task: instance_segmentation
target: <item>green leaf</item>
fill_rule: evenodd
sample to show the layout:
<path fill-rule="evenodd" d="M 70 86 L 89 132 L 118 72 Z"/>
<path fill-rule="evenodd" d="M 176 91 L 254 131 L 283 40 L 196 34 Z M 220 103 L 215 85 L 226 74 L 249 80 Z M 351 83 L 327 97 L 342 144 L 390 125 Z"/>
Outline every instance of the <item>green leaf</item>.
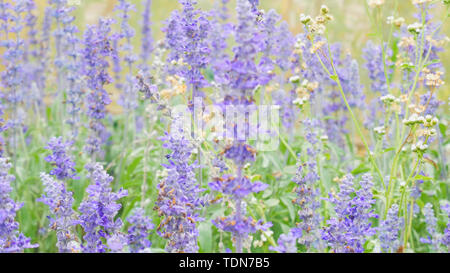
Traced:
<path fill-rule="evenodd" d="M 414 176 L 413 179 L 414 180 L 421 180 L 428 181 L 432 180 L 432 178 L 425 176 L 419 174 L 419 175 Z"/>
<path fill-rule="evenodd" d="M 283 173 L 286 174 L 291 175 L 295 175 L 297 171 L 297 169 L 298 169 L 296 165 L 290 165 L 283 168 Z"/>
<path fill-rule="evenodd" d="M 439 125 L 440 132 L 443 137 L 444 139 L 446 135 L 447 126 L 441 123 Z"/>
<path fill-rule="evenodd" d="M 272 198 L 264 202 L 266 206 L 270 207 L 274 207 L 278 205 L 280 201 L 278 199 Z"/>
<path fill-rule="evenodd" d="M 354 175 L 360 174 L 363 173 L 370 171 L 370 168 L 368 167 L 363 163 L 361 163 L 358 167 L 353 170 L 352 170 L 351 174 Z"/>
<path fill-rule="evenodd" d="M 212 236 L 212 230 L 211 223 L 209 222 L 201 222 L 199 226 L 199 242 L 201 249 L 202 247 L 202 252 L 210 253 L 213 251 Z"/>
<path fill-rule="evenodd" d="M 127 166 L 127 172 L 129 173 L 133 173 L 136 168 L 140 162 L 143 158 L 143 156 L 139 156 L 133 160 L 131 164 Z"/>
<path fill-rule="evenodd" d="M 288 209 L 290 216 L 291 220 L 294 221 L 295 221 L 295 210 L 291 200 L 286 196 L 282 196 L 281 199 L 282 203 L 285 204 Z"/>

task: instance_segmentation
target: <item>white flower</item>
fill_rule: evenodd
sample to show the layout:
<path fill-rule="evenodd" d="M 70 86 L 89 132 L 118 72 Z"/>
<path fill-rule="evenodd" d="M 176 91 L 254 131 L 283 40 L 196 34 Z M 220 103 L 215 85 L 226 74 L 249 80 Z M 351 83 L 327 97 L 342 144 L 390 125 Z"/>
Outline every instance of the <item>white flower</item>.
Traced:
<path fill-rule="evenodd" d="M 321 13 L 323 14 L 327 14 L 329 12 L 329 8 L 325 5 L 322 5 L 320 11 L 321 9 Z"/>
<path fill-rule="evenodd" d="M 420 116 L 415 113 L 408 118 L 409 119 L 405 119 L 404 118 L 403 123 L 408 126 L 414 125 L 419 123 L 423 123 L 425 122 L 425 118 L 422 116 Z"/>
<path fill-rule="evenodd" d="M 295 75 L 291 77 L 290 76 L 289 80 L 291 83 L 295 83 L 296 84 L 300 82 L 300 77 L 297 75 Z"/>
<path fill-rule="evenodd" d="M 378 126 L 380 127 L 375 127 L 374 129 L 375 133 L 380 134 L 378 135 L 383 135 L 387 132 L 386 131 L 384 126 Z"/>
<path fill-rule="evenodd" d="M 383 96 L 379 99 L 384 103 L 387 104 L 389 104 L 395 101 L 396 99 L 396 97 L 390 94 Z"/>
<path fill-rule="evenodd" d="M 301 15 L 300 13 L 300 22 L 304 24 L 307 24 L 311 22 L 312 20 L 312 18 L 308 15 L 306 15 L 302 13 Z"/>
<path fill-rule="evenodd" d="M 385 0 L 368 0 L 368 5 L 372 8 L 382 6 L 384 4 Z"/>
<path fill-rule="evenodd" d="M 422 31 L 423 27 L 424 26 L 420 23 L 417 22 L 409 25 L 408 26 L 408 31 L 414 34 L 418 34 Z"/>

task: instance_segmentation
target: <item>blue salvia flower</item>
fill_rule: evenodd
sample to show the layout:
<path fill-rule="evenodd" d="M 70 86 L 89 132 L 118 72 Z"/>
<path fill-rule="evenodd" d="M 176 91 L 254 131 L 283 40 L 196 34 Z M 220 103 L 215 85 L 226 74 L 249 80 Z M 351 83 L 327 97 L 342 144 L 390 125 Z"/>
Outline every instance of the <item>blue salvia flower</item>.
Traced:
<path fill-rule="evenodd" d="M 45 194 L 36 201 L 42 202 L 50 208 L 51 215 L 47 217 L 49 220 L 49 225 L 50 229 L 55 230 L 57 237 L 57 246 L 60 253 L 67 253 L 80 252 L 81 250 L 80 245 L 74 231 L 74 226 L 76 215 L 73 209 L 73 201 L 74 203 L 73 192 L 67 191 L 64 181 L 56 180 L 47 174 L 41 172 L 41 180 L 44 185 L 44 190 Z"/>
<path fill-rule="evenodd" d="M 23 205 L 15 202 L 9 197 L 12 190 L 11 184 L 16 178 L 12 175 L 8 174 L 11 165 L 6 158 L 0 158 L 0 253 L 4 252 L 8 253 L 15 252 L 23 252 L 24 249 L 38 247 L 38 244 L 30 244 L 30 239 L 26 237 L 21 233 L 19 233 L 19 223 L 15 221 L 16 213 Z"/>
<path fill-rule="evenodd" d="M 79 209 L 80 214 L 79 219 L 76 223 L 83 227 L 85 234 L 83 238 L 85 242 L 82 246 L 83 252 L 106 252 L 108 248 L 112 251 L 120 251 L 120 245 L 124 246 L 123 243 L 123 237 L 119 232 L 122 226 L 122 220 L 116 218 L 117 214 L 121 208 L 121 204 L 116 202 L 129 194 L 126 190 L 120 189 L 117 193 L 112 191 L 111 186 L 113 179 L 103 168 L 101 164 L 95 163 L 85 166 L 89 173 L 88 177 L 92 180 L 86 191 L 88 197 L 80 204 Z M 108 240 L 108 247 L 103 243 L 102 239 Z"/>
<path fill-rule="evenodd" d="M 256 57 L 263 47 L 263 35 L 259 32 L 257 24 L 257 16 L 252 10 L 252 6 L 248 0 L 238 0 L 236 9 L 238 18 L 238 23 L 235 27 L 235 40 L 237 44 L 233 49 L 235 57 L 231 63 L 231 71 L 229 72 L 230 80 L 230 87 L 237 92 L 236 97 L 244 96 L 260 84 L 260 75 L 259 75 L 256 63 Z"/>
<path fill-rule="evenodd" d="M 152 244 L 150 240 L 149 241 L 149 236 L 154 228 L 154 225 L 149 217 L 145 215 L 145 210 L 141 208 L 135 208 L 132 215 L 127 218 L 127 220 L 130 224 L 130 227 L 128 229 L 128 245 L 130 252 L 135 253 L 148 252 Z"/>
<path fill-rule="evenodd" d="M 133 52 L 132 38 L 135 36 L 135 31 L 129 23 L 130 13 L 135 10 L 135 6 L 125 0 L 119 0 L 119 4 L 117 5 L 115 9 L 120 12 L 119 17 L 121 18 L 120 27 L 120 32 L 115 39 L 114 44 L 119 42 L 115 40 L 125 40 L 124 44 L 118 48 L 118 51 L 123 52 L 124 55 L 123 60 L 125 63 L 128 70 L 126 77 L 126 85 L 119 85 L 123 89 L 118 103 L 125 108 L 126 111 L 129 111 L 137 107 L 137 90 L 135 89 L 136 81 L 135 77 L 132 75 L 133 71 L 133 65 L 137 60 L 138 58 Z M 118 46 L 117 44 L 114 45 Z"/>
<path fill-rule="evenodd" d="M 297 236 L 292 233 L 293 232 L 289 232 L 286 236 L 286 234 L 281 234 L 277 242 L 277 246 L 273 247 L 271 246 L 270 245 L 269 250 L 275 251 L 279 253 L 297 253 L 298 249 L 297 248 Z"/>
<path fill-rule="evenodd" d="M 141 54 L 140 52 L 141 63 L 140 67 L 142 71 L 147 72 L 149 68 L 148 62 L 152 53 L 154 45 L 151 26 L 152 26 L 151 19 L 151 8 L 152 0 L 142 0 L 142 4 L 144 8 L 142 15 L 142 27 L 141 32 L 142 36 L 141 43 Z"/>
<path fill-rule="evenodd" d="M 256 12 L 257 10 L 258 12 L 259 0 L 247 0 L 251 3 L 252 9 L 252 11 Z"/>
<path fill-rule="evenodd" d="M 209 62 L 209 55 L 210 51 L 207 39 L 211 28 L 209 20 L 207 18 L 207 14 L 195 8 L 197 2 L 193 0 L 181 0 L 179 1 L 183 8 L 181 12 L 177 11 L 172 12 L 171 16 L 167 22 L 166 28 L 163 30 L 166 34 L 167 45 L 171 49 L 167 61 L 175 63 L 173 70 L 178 75 L 183 77 L 190 86 L 193 97 L 201 94 L 200 89 L 208 85 L 208 83 L 200 71 L 205 68 Z"/>
<path fill-rule="evenodd" d="M 282 21 L 278 28 L 278 38 L 276 43 L 277 47 L 276 54 L 276 62 L 282 71 L 288 71 L 292 66 L 291 57 L 292 57 L 295 41 L 295 39 L 291 31 L 290 31 L 288 23 L 286 21 Z"/>
<path fill-rule="evenodd" d="M 447 224 L 446 228 L 442 237 L 441 243 L 446 247 L 448 252 L 450 252 L 450 204 L 443 204 L 445 205 L 441 205 L 441 210 L 444 211 L 447 216 Z"/>
<path fill-rule="evenodd" d="M 66 88 L 66 84 L 64 80 L 66 74 L 65 69 L 67 65 L 68 57 L 68 46 L 70 46 L 69 42 L 65 40 L 66 30 L 66 26 L 70 25 L 74 20 L 75 18 L 70 14 L 73 8 L 68 6 L 68 0 L 50 0 L 49 3 L 51 6 L 51 11 L 52 21 L 56 27 L 52 34 L 54 38 L 55 52 L 54 64 L 56 68 L 57 78 L 57 91 L 56 95 L 61 101 Z"/>
<path fill-rule="evenodd" d="M 90 119 L 89 129 L 90 133 L 84 148 L 86 152 L 95 157 L 96 155 L 103 156 L 102 146 L 106 141 L 109 135 L 102 121 L 106 116 L 106 106 L 110 104 L 111 100 L 108 93 L 103 86 L 111 82 L 111 78 L 108 73 L 109 63 L 107 58 L 111 56 L 113 52 L 111 45 L 111 40 L 110 33 L 112 20 L 100 19 L 98 26 L 88 26 L 84 36 L 84 49 L 83 53 L 84 73 L 87 78 L 87 85 L 90 91 L 86 98 L 87 114 Z"/>
<path fill-rule="evenodd" d="M 430 245 L 433 252 L 439 252 L 440 248 L 440 244 L 441 240 L 440 235 L 437 230 L 437 217 L 436 217 L 433 209 L 433 205 L 431 203 L 427 203 L 422 210 L 423 214 L 425 218 L 426 228 L 428 234 L 427 238 L 421 238 L 420 241 L 425 244 L 429 244 Z"/>
<path fill-rule="evenodd" d="M 367 70 L 369 77 L 371 81 L 371 91 L 380 93 L 382 95 L 386 95 L 388 92 L 387 80 L 385 74 L 384 62 L 388 68 L 387 73 L 388 77 L 392 74 L 392 70 L 388 67 L 393 64 L 389 60 L 392 56 L 392 51 L 385 46 L 387 50 L 386 55 L 386 59 L 383 63 L 382 53 L 382 49 L 380 45 L 377 45 L 371 41 L 368 41 L 363 51 L 363 58 L 366 60 L 365 67 Z"/>
<path fill-rule="evenodd" d="M 278 55 L 278 28 L 277 23 L 281 20 L 281 16 L 273 9 L 264 14 L 262 21 L 258 25 L 260 28 L 263 35 L 264 44 L 262 50 L 262 55 L 258 65 L 259 71 L 261 77 L 260 82 L 261 85 L 265 85 L 269 83 L 271 79 L 275 76 L 274 72 L 275 66 L 274 56 Z"/>
<path fill-rule="evenodd" d="M 78 179 L 75 168 L 75 163 L 72 159 L 68 152 L 72 144 L 70 141 L 64 142 L 61 137 L 55 137 L 50 140 L 45 148 L 52 151 L 52 154 L 48 156 L 44 159 L 55 167 L 50 171 L 50 175 L 54 175 L 57 179 L 63 181 L 67 179 Z"/>
<path fill-rule="evenodd" d="M 375 201 L 373 198 L 372 191 L 373 184 L 371 175 L 367 174 L 363 175 L 360 184 L 361 188 L 355 191 L 353 175 L 348 174 L 342 180 L 340 186 L 340 191 L 336 196 L 330 195 L 329 201 L 334 204 L 336 215 L 327 221 L 327 226 L 322 229 L 322 239 L 327 242 L 333 252 L 355 252 L 359 253 L 364 251 L 364 245 L 368 238 L 376 233 L 369 220 L 378 216 L 373 213 L 372 206 Z"/>
<path fill-rule="evenodd" d="M 420 104 L 424 106 L 427 105 L 427 107 L 424 112 L 423 115 L 435 115 L 440 105 L 444 103 L 438 99 L 436 94 L 433 94 L 429 91 L 424 94 L 420 96 Z M 428 102 L 428 106 L 427 104 Z"/>
<path fill-rule="evenodd" d="M 163 147 L 171 151 L 166 157 L 169 163 L 163 165 L 167 171 L 167 177 L 158 184 L 158 197 L 155 208 L 158 212 L 158 215 L 163 218 L 157 229 L 158 234 L 162 237 L 168 240 L 166 247 L 167 252 L 179 252 L 194 253 L 198 251 L 198 230 L 196 223 L 202 220 L 199 216 L 198 211 L 200 207 L 206 205 L 200 194 L 203 190 L 199 188 L 195 175 L 195 169 L 197 165 L 190 162 L 191 155 L 194 148 L 192 144 L 186 137 L 181 129 L 179 130 L 174 130 L 166 134 L 162 139 L 164 142 Z"/>
<path fill-rule="evenodd" d="M 36 9 L 36 5 L 33 0 L 28 0 L 25 4 L 26 9 L 26 13 L 24 17 L 25 25 L 26 29 L 27 37 L 24 42 L 24 52 L 23 56 L 25 77 L 24 84 L 24 88 L 27 88 L 29 90 L 26 97 L 26 101 L 28 108 L 30 105 L 28 104 L 39 104 L 42 100 L 42 95 L 40 91 L 37 87 L 37 83 L 39 78 L 37 73 L 38 67 L 37 68 L 38 45 L 39 42 L 37 37 L 38 31 L 36 28 L 37 17 L 33 14 Z"/>
<path fill-rule="evenodd" d="M 267 185 L 260 182 L 253 182 L 246 176 L 242 172 L 245 164 L 255 161 L 257 151 L 243 140 L 236 140 L 225 148 L 222 154 L 226 158 L 233 161 L 236 167 L 236 174 L 233 176 L 226 174 L 209 183 L 210 189 L 229 195 L 235 203 L 235 209 L 231 215 L 227 217 L 223 217 L 213 220 L 213 224 L 223 231 L 231 232 L 233 236 L 235 243 L 236 252 L 241 253 L 243 248 L 243 243 L 250 233 L 254 233 L 260 230 L 265 230 L 271 226 L 271 223 L 263 224 L 262 220 L 257 220 L 250 217 L 246 217 L 246 205 L 244 201 L 245 197 L 252 193 L 256 193 L 266 189 Z M 240 111 L 246 114 L 250 112 L 254 103 L 250 93 L 254 88 L 258 86 L 261 80 L 257 70 L 256 57 L 263 47 L 260 37 L 257 22 L 257 16 L 252 10 L 251 4 L 246 0 L 241 0 L 237 2 L 238 22 L 234 32 L 237 45 L 233 48 L 234 58 L 231 62 L 230 70 L 228 73 L 230 81 L 227 87 L 231 89 L 223 98 L 219 105 L 224 108 L 228 105 L 241 105 Z M 247 121 L 242 132 L 238 132 L 236 124 L 227 124 L 225 129 L 232 132 L 234 137 L 247 136 L 247 129 L 251 130 Z"/>
<path fill-rule="evenodd" d="M 214 82 L 217 84 L 226 86 L 229 82 L 228 72 L 230 68 L 229 54 L 226 52 L 228 45 L 227 40 L 233 32 L 233 28 L 231 24 L 227 23 L 228 17 L 228 13 L 227 4 L 230 0 L 221 0 L 215 2 L 216 4 L 215 8 L 211 12 L 212 19 L 211 20 L 211 31 L 208 39 L 210 44 L 209 46 L 211 51 L 210 66 L 214 73 Z"/>
<path fill-rule="evenodd" d="M 291 68 L 291 62 L 290 57 L 292 56 L 294 43 L 294 38 L 286 21 L 281 21 L 281 17 L 275 10 L 271 10 L 262 16 L 262 20 L 258 25 L 263 35 L 263 41 L 262 56 L 259 62 L 260 73 L 263 73 L 260 84 L 266 84 L 276 75 L 274 71 L 277 65 L 282 70 L 280 83 L 284 84 L 283 73 Z"/>
<path fill-rule="evenodd" d="M 36 57 L 37 55 L 37 48 L 38 41 L 37 37 L 38 31 L 36 28 L 37 17 L 33 14 L 36 9 L 36 5 L 34 1 L 35 0 L 29 0 L 25 3 L 26 7 L 26 12 L 27 12 L 24 19 L 25 19 L 25 24 L 28 29 L 27 34 L 26 48 L 24 56 L 24 61 L 28 61 L 29 57 Z"/>
<path fill-rule="evenodd" d="M 70 139 L 74 140 L 78 135 L 81 110 L 83 106 L 84 89 L 85 83 L 82 76 L 83 60 L 83 54 L 81 46 L 81 41 L 78 37 L 79 28 L 73 23 L 75 19 L 71 14 L 74 9 L 64 6 L 61 10 L 60 14 L 64 14 L 64 18 L 61 18 L 61 50 L 60 63 L 62 71 L 60 72 L 66 81 L 65 85 L 66 93 L 66 109 L 68 116 L 65 122 L 71 126 Z"/>
<path fill-rule="evenodd" d="M 14 148 L 17 143 L 17 138 L 18 130 L 22 130 L 24 119 L 23 105 L 24 99 L 24 93 L 26 90 L 24 83 L 26 73 L 25 73 L 23 60 L 24 58 L 24 41 L 21 34 L 25 25 L 22 19 L 27 10 L 27 0 L 18 0 L 13 3 L 15 4 L 0 2 L 0 12 L 2 20 L 2 28 L 4 37 L 0 44 L 4 49 L 2 61 L 6 69 L 0 73 L 1 79 L 0 85 L 5 93 L 4 97 L 7 103 L 5 106 L 11 111 L 11 115 L 8 121 L 9 127 L 12 129 L 10 142 Z"/>
<path fill-rule="evenodd" d="M 384 252 L 391 253 L 397 251 L 401 245 L 399 238 L 399 232 L 403 225 L 403 219 L 398 216 L 399 208 L 397 204 L 393 204 L 389 209 L 385 220 L 381 221 L 378 230 L 381 249 Z"/>
<path fill-rule="evenodd" d="M 246 208 L 244 200 L 249 194 L 261 192 L 269 186 L 259 181 L 253 182 L 246 176 L 242 175 L 243 163 L 254 160 L 254 152 L 250 146 L 239 142 L 236 146 L 235 144 L 225 151 L 225 157 L 234 160 L 238 167 L 236 176 L 225 174 L 222 177 L 216 178 L 208 184 L 211 189 L 230 196 L 235 202 L 235 211 L 230 216 L 218 218 L 212 221 L 215 226 L 224 231 L 231 232 L 235 240 L 236 252 L 238 253 L 242 252 L 243 241 L 247 238 L 250 233 L 255 233 L 259 230 L 266 230 L 273 225 L 269 223 L 264 224 L 262 220 L 256 220 L 251 217 L 246 217 Z"/>
<path fill-rule="evenodd" d="M 3 95 L 4 94 L 0 93 L 0 158 L 3 157 L 4 149 L 5 149 L 5 145 L 3 136 L 3 132 L 4 132 L 8 129 L 8 125 L 5 121 L 3 117 L 4 113 L 4 106 L 2 101 L 3 97 Z"/>
<path fill-rule="evenodd" d="M 350 106 L 353 108 L 357 108 L 364 109 L 365 104 L 364 100 L 363 87 L 360 82 L 359 69 L 357 62 L 348 54 L 343 56 L 341 46 L 339 43 L 330 45 L 331 52 L 325 54 L 333 56 L 333 60 L 336 70 Z M 345 126 L 348 119 L 347 114 L 347 109 L 338 90 L 335 82 L 325 82 L 321 83 L 332 90 L 322 94 L 316 98 L 318 99 L 324 99 L 325 103 L 322 102 L 322 113 L 324 117 L 334 117 L 332 118 L 328 118 L 324 121 L 324 125 L 327 135 L 331 141 L 341 144 L 344 143 L 342 136 L 346 134 L 348 131 Z"/>
<path fill-rule="evenodd" d="M 293 236 L 295 237 L 298 242 L 306 246 L 309 252 L 313 246 L 316 250 L 321 248 L 320 239 L 320 226 L 321 218 L 318 210 L 320 206 L 320 202 L 318 200 L 320 193 L 317 183 L 320 179 L 317 173 L 316 161 L 317 155 L 320 151 L 317 144 L 319 141 L 318 131 L 320 124 L 319 120 L 308 119 L 304 121 L 305 129 L 305 138 L 310 145 L 307 149 L 307 153 L 308 158 L 307 162 L 303 163 L 300 157 L 296 174 L 292 180 L 297 185 L 295 191 L 297 194 L 297 198 L 292 202 L 298 204 L 300 208 L 298 214 L 301 222 L 297 223 L 296 227 L 291 229 L 287 235 L 285 234 L 281 235 L 279 239 L 279 243 Z M 274 250 L 280 252 L 285 247 L 280 245 L 281 249 L 277 248 Z"/>
<path fill-rule="evenodd" d="M 37 66 L 36 75 L 38 89 L 41 91 L 42 98 L 43 91 L 46 87 L 46 73 L 48 69 L 49 54 L 50 52 L 49 48 L 50 46 L 50 32 L 52 24 L 52 19 L 53 19 L 51 15 L 52 11 L 51 7 L 46 7 L 44 14 L 43 19 L 41 30 L 41 33 L 39 41 L 39 48 L 38 55 L 39 65 Z M 42 105 L 42 101 L 38 102 Z"/>
<path fill-rule="evenodd" d="M 297 172 L 292 181 L 297 184 L 295 191 L 297 193 L 297 197 L 294 202 L 299 205 L 300 209 L 298 213 L 300 220 L 296 228 L 293 228 L 291 232 L 299 238 L 299 243 L 304 244 L 309 250 L 312 246 L 318 250 L 319 246 L 320 236 L 319 231 L 321 219 L 320 215 L 318 212 L 320 205 L 318 198 L 320 194 L 317 183 L 321 179 L 317 173 L 316 158 L 319 151 L 317 145 L 319 137 L 316 131 L 319 125 L 319 120 L 307 120 L 304 122 L 306 133 L 306 140 L 312 145 L 307 149 L 308 161 L 304 163 L 299 163 Z"/>

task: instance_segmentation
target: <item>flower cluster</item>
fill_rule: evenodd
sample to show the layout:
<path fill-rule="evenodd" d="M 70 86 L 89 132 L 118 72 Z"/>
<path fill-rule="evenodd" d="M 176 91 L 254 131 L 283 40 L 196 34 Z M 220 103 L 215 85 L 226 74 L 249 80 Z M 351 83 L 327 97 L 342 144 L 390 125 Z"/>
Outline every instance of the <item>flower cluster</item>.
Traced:
<path fill-rule="evenodd" d="M 157 21 L 161 14 L 151 10 L 163 0 L 118 0 L 107 11 L 112 18 L 99 17 L 96 24 L 84 26 L 76 16 L 79 4 L 88 10 L 100 7 L 89 1 L 49 0 L 43 6 L 35 0 L 0 0 L 0 252 L 26 252 L 144 253 L 164 251 L 173 253 L 274 251 L 279 252 L 448 252 L 450 245 L 450 207 L 446 194 L 448 133 L 445 62 L 441 55 L 450 39 L 444 35 L 445 25 L 434 18 L 442 7 L 449 7 L 450 1 L 421 0 L 389 2 L 384 0 L 354 1 L 355 7 L 365 8 L 371 27 L 370 40 L 359 48 L 352 40 L 366 37 L 347 32 L 343 41 L 338 22 L 353 24 L 356 18 L 337 16 L 337 24 L 333 23 L 335 11 L 322 4 L 314 17 L 301 13 L 295 24 L 288 24 L 289 13 L 261 9 L 259 0 L 216 0 L 208 5 L 197 0 L 177 0 L 178 8 L 166 15 L 163 22 Z M 413 10 L 411 18 L 397 14 L 409 5 Z M 153 41 L 158 24 L 163 26 L 161 40 Z M 24 234 L 35 234 L 40 246 L 35 245 Z M 77 167 L 75 162 L 85 164 L 85 168 Z"/>
<path fill-rule="evenodd" d="M 91 183 L 86 190 L 87 194 L 87 198 L 79 205 L 80 216 L 76 223 L 83 227 L 85 234 L 83 237 L 86 243 L 82 245 L 83 252 L 105 252 L 108 248 L 114 251 L 120 251 L 126 244 L 126 239 L 119 232 L 122 226 L 121 218 L 115 219 L 118 213 L 121 208 L 121 204 L 117 203 L 118 200 L 128 195 L 128 191 L 120 189 L 116 194 L 111 188 L 111 183 L 113 179 L 103 168 L 101 164 L 97 163 L 86 165 L 86 169 L 89 173 L 88 178 L 91 178 Z M 102 238 L 107 240 L 107 245 L 103 242 Z"/>
<path fill-rule="evenodd" d="M 208 15 L 194 7 L 198 3 L 193 0 L 180 0 L 180 3 L 183 7 L 182 12 L 174 11 L 168 21 L 165 29 L 167 42 L 168 46 L 171 50 L 167 60 L 173 64 L 175 73 L 184 78 L 192 89 L 192 100 L 195 96 L 200 95 L 199 89 L 206 86 L 208 84 L 205 78 L 200 71 L 205 68 L 209 61 L 209 55 L 210 51 L 207 38 L 210 31 L 210 23 L 205 16 Z"/>
<path fill-rule="evenodd" d="M 130 251 L 135 253 L 142 252 L 147 252 L 151 246 L 151 242 L 148 238 L 150 234 L 151 230 L 153 230 L 154 226 L 150 218 L 145 215 L 144 209 L 140 208 L 135 208 L 132 215 L 127 218 L 127 220 L 130 224 L 130 227 L 128 229 L 128 244 Z"/>
<path fill-rule="evenodd" d="M 373 184 L 371 175 L 366 174 L 361 178 L 359 190 L 355 190 L 354 183 L 354 177 L 351 175 L 347 175 L 341 180 L 339 193 L 335 196 L 331 193 L 329 200 L 335 207 L 336 217 L 333 217 L 327 221 L 327 225 L 322 231 L 322 239 L 327 242 L 333 252 L 363 252 L 365 243 L 368 237 L 375 235 L 375 229 L 372 227 L 371 218 L 379 217 L 373 211 L 372 206 L 374 202 L 372 191 Z"/>
<path fill-rule="evenodd" d="M 67 190 L 63 181 L 56 180 L 47 174 L 41 172 L 41 179 L 45 188 L 44 190 L 45 194 L 38 201 L 42 202 L 48 206 L 52 216 L 48 216 L 50 229 L 55 230 L 57 237 L 57 246 L 60 253 L 67 253 L 80 252 L 81 250 L 78 240 L 74 233 L 75 213 L 73 209 L 73 201 L 74 203 L 73 193 Z"/>
<path fill-rule="evenodd" d="M 104 85 L 110 83 L 111 79 L 108 73 L 109 62 L 107 58 L 112 55 L 111 39 L 110 35 L 112 20 L 101 19 L 97 26 L 89 26 L 84 35 L 84 43 L 85 47 L 83 51 L 84 69 L 84 73 L 87 78 L 87 85 L 91 92 L 86 96 L 87 114 L 91 120 L 89 125 L 90 135 L 86 142 L 85 151 L 91 155 L 96 156 L 96 155 L 103 156 L 102 146 L 106 141 L 109 135 L 102 121 L 106 115 L 106 108 L 111 102 L 108 92 L 104 89 Z"/>
<path fill-rule="evenodd" d="M 158 185 L 159 192 L 155 208 L 162 219 L 157 229 L 159 235 L 164 238 L 169 239 L 166 248 L 168 252 L 182 252 L 193 253 L 198 251 L 197 239 L 198 235 L 197 222 L 201 220 L 198 211 L 200 206 L 206 205 L 200 194 L 203 190 L 199 188 L 194 171 L 197 166 L 189 161 L 194 148 L 192 144 L 186 137 L 185 133 L 181 130 L 179 131 L 175 130 L 168 134 L 167 132 L 163 139 L 164 143 L 163 147 L 171 151 L 166 157 L 169 163 L 163 165 L 167 171 L 167 176 Z"/>
<path fill-rule="evenodd" d="M 19 233 L 19 223 L 15 219 L 17 211 L 24 205 L 17 203 L 9 197 L 12 190 L 11 184 L 16 178 L 12 175 L 8 174 L 11 165 L 6 158 L 0 158 L 0 252 L 21 252 L 25 249 L 39 247 L 35 244 L 31 244 L 31 240 L 21 233 Z"/>
<path fill-rule="evenodd" d="M 124 44 L 120 47 L 115 50 L 117 52 L 123 52 L 124 56 L 123 58 L 128 70 L 126 77 L 126 83 L 123 87 L 122 93 L 119 101 L 119 104 L 129 111 L 137 107 L 137 100 L 136 79 L 132 76 L 133 70 L 133 64 L 139 59 L 133 52 L 133 47 L 131 41 L 135 34 L 134 29 L 130 26 L 129 22 L 130 16 L 130 12 L 134 11 L 135 9 L 134 5 L 125 0 L 120 0 L 118 6 L 117 4 L 116 9 L 120 12 L 119 16 L 121 19 L 120 27 L 121 25 L 121 32 L 113 38 L 116 45 L 123 39 L 125 40 Z M 115 59 L 115 64 L 120 66 L 120 60 Z M 116 53 L 115 58 L 119 58 Z M 120 67 L 118 71 L 120 73 Z M 118 86 L 122 87 L 121 85 Z"/>
<path fill-rule="evenodd" d="M 385 220 L 381 223 L 378 231 L 381 244 L 381 249 L 382 247 L 383 252 L 395 252 L 399 250 L 400 245 L 399 236 L 399 232 L 403 225 L 402 219 L 398 215 L 399 207 L 396 203 L 389 208 L 388 213 Z"/>
<path fill-rule="evenodd" d="M 67 179 L 78 179 L 75 168 L 75 163 L 72 159 L 70 155 L 68 155 L 68 151 L 73 143 L 69 142 L 64 142 L 61 137 L 53 137 L 48 143 L 47 149 L 53 153 L 44 159 L 55 167 L 50 171 L 50 175 L 54 175 L 57 179 L 63 181 Z"/>

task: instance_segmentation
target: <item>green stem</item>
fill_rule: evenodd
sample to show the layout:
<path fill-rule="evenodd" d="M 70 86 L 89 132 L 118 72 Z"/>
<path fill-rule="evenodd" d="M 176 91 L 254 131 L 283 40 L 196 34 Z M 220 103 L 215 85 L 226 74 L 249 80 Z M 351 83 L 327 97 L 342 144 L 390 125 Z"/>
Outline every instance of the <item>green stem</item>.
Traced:
<path fill-rule="evenodd" d="M 328 46 L 328 50 L 330 53 L 330 63 L 333 70 L 333 76 L 329 71 L 323 63 L 320 57 L 316 52 L 316 54 L 322 66 L 331 78 L 337 83 L 339 91 L 342 97 L 353 122 L 353 123 L 357 130 L 358 134 L 363 142 L 368 154 L 370 162 L 378 175 L 383 185 L 384 185 L 384 181 L 383 176 L 376 163 L 365 138 L 360 127 L 359 122 L 356 118 L 354 114 L 352 109 L 349 104 L 345 94 L 341 83 L 336 69 L 333 61 L 331 52 L 329 44 L 327 42 Z M 328 41 L 328 36 L 327 39 Z"/>

